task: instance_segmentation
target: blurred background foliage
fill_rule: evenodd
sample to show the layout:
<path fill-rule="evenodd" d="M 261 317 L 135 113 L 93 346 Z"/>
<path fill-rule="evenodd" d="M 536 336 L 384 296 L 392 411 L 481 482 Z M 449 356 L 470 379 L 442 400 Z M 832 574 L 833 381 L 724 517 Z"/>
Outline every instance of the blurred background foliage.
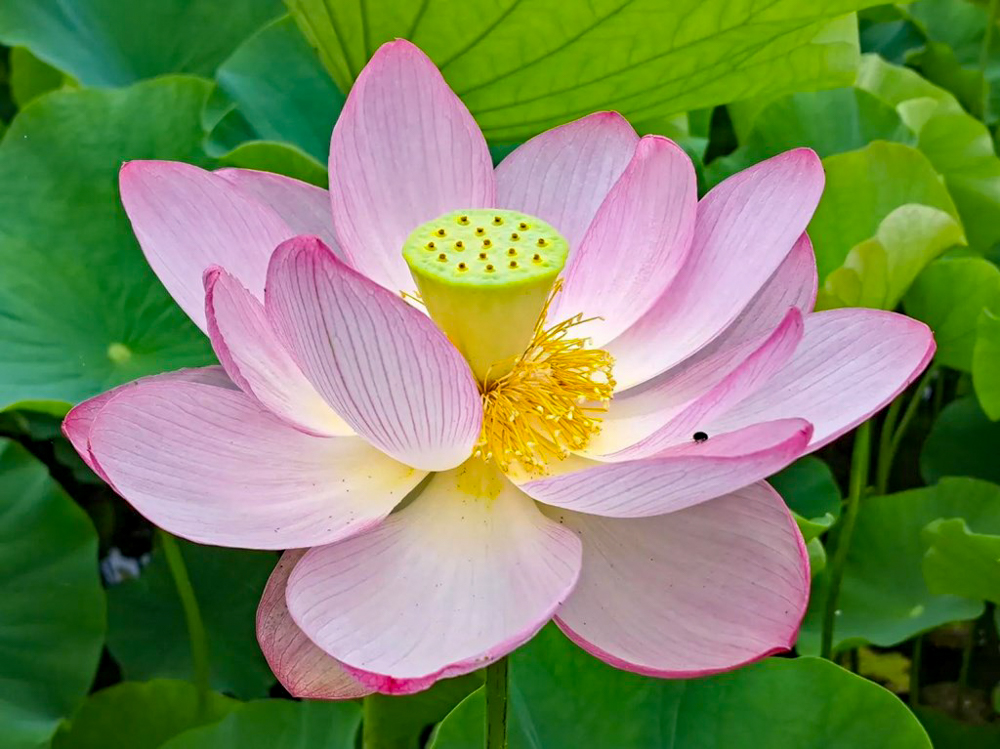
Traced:
<path fill-rule="evenodd" d="M 643 132 L 670 135 L 695 159 L 702 192 L 741 168 L 786 149 L 808 145 L 823 157 L 828 187 L 810 227 L 820 274 L 820 307 L 861 306 L 902 310 L 934 328 L 939 350 L 928 373 L 875 421 L 876 453 L 844 563 L 829 660 L 817 657 L 850 464 L 850 437 L 794 464 L 775 478 L 808 543 L 814 576 L 814 595 L 795 653 L 714 678 L 664 682 L 616 671 L 575 649 L 551 626 L 512 658 L 512 746 L 632 749 L 778 747 L 940 749 L 1000 746 L 1000 172 L 1000 49 L 997 0 L 924 0 L 881 6 L 870 0 L 592 0 L 285 0 L 1 0 L 0 5 L 0 739 L 0 749 L 142 749 L 355 747 L 453 749 L 482 745 L 483 699 L 477 674 L 441 683 L 422 695 L 335 704 L 294 701 L 275 683 L 255 643 L 254 611 L 275 555 L 190 545 L 159 536 L 87 469 L 59 433 L 59 420 L 73 403 L 140 375 L 213 362 L 211 348 L 154 278 L 135 242 L 117 196 L 117 171 L 123 160 L 156 158 L 269 170 L 325 186 L 328 137 L 352 83 L 379 43 L 409 37 L 432 57 L 484 129 L 496 161 L 529 136 L 595 110 L 618 109 Z M 189 578 L 209 644 L 209 674 L 194 675 L 187 621 L 176 586 L 178 565 Z"/>

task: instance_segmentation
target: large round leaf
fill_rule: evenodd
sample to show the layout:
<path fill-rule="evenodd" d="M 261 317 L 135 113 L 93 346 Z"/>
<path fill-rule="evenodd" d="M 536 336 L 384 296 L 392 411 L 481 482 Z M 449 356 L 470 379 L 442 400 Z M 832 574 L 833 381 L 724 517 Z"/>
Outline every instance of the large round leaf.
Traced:
<path fill-rule="evenodd" d="M 190 682 L 167 680 L 155 680 L 147 682 L 123 682 L 102 690 L 90 696 L 68 726 L 58 733 L 53 744 L 53 749 L 155 749 L 174 736 L 186 730 L 216 722 L 229 712 L 240 707 L 241 703 L 213 692 L 208 694 L 204 705 L 200 704 L 198 690 Z"/>
<path fill-rule="evenodd" d="M 0 325 L 0 409 L 24 401 L 54 401 L 62 408 L 138 376 L 189 366 L 205 365 L 213 360 L 207 341 L 168 296 L 145 262 L 118 198 L 117 174 L 123 160 L 156 158 L 202 162 L 200 114 L 211 84 L 190 77 L 167 77 L 121 90 L 58 91 L 36 99 L 16 117 L 0 146 Z"/>
<path fill-rule="evenodd" d="M 275 680 L 260 651 L 255 635 L 255 613 L 262 591 L 277 558 L 271 553 L 202 546 L 177 540 L 197 600 L 208 637 L 212 687 L 242 698 L 265 697 Z M 111 588 L 108 593 L 109 618 L 108 647 L 128 679 L 191 678 L 193 669 L 189 637 L 181 602 L 161 549 L 156 549 L 149 564 L 138 579 L 125 582 Z"/>
<path fill-rule="evenodd" d="M 883 221 L 895 210 L 908 205 L 918 205 L 936 209 L 957 220 L 957 211 L 947 190 L 928 159 L 916 149 L 902 144 L 876 141 L 862 149 L 828 157 L 823 160 L 826 177 L 826 189 L 808 229 L 816 251 L 819 275 L 821 280 L 844 262 L 852 248 L 876 235 Z"/>
<path fill-rule="evenodd" d="M 63 717 L 70 715 L 89 690 L 103 645 L 105 622 L 105 599 L 98 572 L 96 532 L 87 516 L 50 477 L 46 468 L 15 442 L 0 438 L 0 640 L 0 749 L 33 749 L 45 745 Z"/>
<path fill-rule="evenodd" d="M 0 5 L 0 41 L 10 46 L 25 46 L 41 59 L 76 78 L 87 86 L 122 86 L 144 78 L 176 72 L 210 75 L 239 42 L 264 23 L 281 13 L 281 0 L 241 0 L 238 6 L 227 11 L 215 0 L 74 0 L 5 0 Z"/>
<path fill-rule="evenodd" d="M 361 717 L 361 708 L 355 703 L 295 702 L 275 699 L 251 702 L 214 725 L 188 731 L 165 743 L 163 749 L 353 749 Z"/>
<path fill-rule="evenodd" d="M 225 97 L 224 114 L 211 134 L 208 146 L 211 153 L 225 160 L 225 153 L 248 141 L 274 141 L 291 145 L 302 159 L 309 159 L 317 170 L 325 175 L 331 133 L 345 99 L 322 67 L 317 57 L 290 18 L 285 17 L 267 26 L 244 42 L 220 67 L 215 76 L 220 86 L 211 104 L 217 110 Z"/>
<path fill-rule="evenodd" d="M 927 483 L 934 483 L 946 476 L 964 476 L 978 478 L 1000 484 L 1000 462 L 997 458 L 997 447 L 1000 443 L 1000 423 L 991 421 L 982 410 L 974 397 L 968 396 L 948 404 L 939 415 L 926 439 L 920 458 L 921 474 Z"/>
<path fill-rule="evenodd" d="M 962 518 L 973 532 L 994 535 L 1000 533 L 1000 486 L 967 478 L 945 478 L 936 486 L 866 499 L 861 504 L 845 568 L 834 631 L 834 649 L 867 643 L 883 646 L 896 645 L 919 633 L 948 622 L 974 618 L 983 612 L 982 601 L 931 593 L 923 576 L 923 559 L 933 539 L 924 536 L 924 528 L 940 518 Z M 816 578 L 810 604 L 797 645 L 799 653 L 818 653 L 826 587 L 826 575 Z"/>
<path fill-rule="evenodd" d="M 651 119 L 766 92 L 773 94 L 847 83 L 853 79 L 857 58 L 856 21 L 847 13 L 876 3 L 872 0 L 831 0 L 809 3 L 785 0 L 763 4 L 734 4 L 726 0 L 659 0 L 574 2 L 501 0 L 473 8 L 464 0 L 389 0 L 379 3 L 377 11 L 362 0 L 286 0 L 290 10 L 343 91 L 347 90 L 379 44 L 398 37 L 408 38 L 429 54 L 482 126 L 489 139 L 499 142 L 517 141 L 558 124 L 601 109 L 616 109 L 632 119 Z"/>
<path fill-rule="evenodd" d="M 904 299 L 906 313 L 925 322 L 933 329 L 937 345 L 936 358 L 939 363 L 967 372 L 971 371 L 977 332 L 977 323 L 984 308 L 1000 300 L 1000 269 L 985 259 L 973 257 L 943 258 L 928 265 L 917 278 Z"/>
<path fill-rule="evenodd" d="M 612 669 L 573 645 L 551 626 L 511 657 L 510 749 L 548 749 L 552 747 L 585 747 L 592 749 L 794 749 L 817 746 L 826 749 L 930 749 L 930 743 L 917 720 L 895 696 L 883 688 L 846 671 L 828 661 L 811 658 L 771 659 L 735 672 L 696 680 L 658 680 Z M 438 727 L 432 749 L 464 749 L 483 745 L 484 699 L 482 688 L 469 697 Z"/>

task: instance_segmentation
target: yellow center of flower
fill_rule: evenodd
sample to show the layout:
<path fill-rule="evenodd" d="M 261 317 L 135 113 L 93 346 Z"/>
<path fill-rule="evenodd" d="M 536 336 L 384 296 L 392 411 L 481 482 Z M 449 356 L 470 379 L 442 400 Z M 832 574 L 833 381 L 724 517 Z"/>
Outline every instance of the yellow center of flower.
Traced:
<path fill-rule="evenodd" d="M 550 303 L 560 286 L 556 279 L 566 263 L 569 248 L 564 238 L 545 221 L 517 212 L 495 209 L 473 209 L 446 214 L 413 230 L 402 250 L 428 312 L 466 358 L 480 385 L 484 410 L 483 430 L 474 455 L 508 470 L 514 462 L 530 473 L 543 473 L 549 460 L 565 458 L 571 451 L 582 449 L 600 429 L 600 414 L 604 412 L 613 392 L 612 357 L 605 351 L 587 348 L 588 339 L 572 336 L 572 329 L 585 322 L 581 313 L 548 328 L 544 327 Z"/>

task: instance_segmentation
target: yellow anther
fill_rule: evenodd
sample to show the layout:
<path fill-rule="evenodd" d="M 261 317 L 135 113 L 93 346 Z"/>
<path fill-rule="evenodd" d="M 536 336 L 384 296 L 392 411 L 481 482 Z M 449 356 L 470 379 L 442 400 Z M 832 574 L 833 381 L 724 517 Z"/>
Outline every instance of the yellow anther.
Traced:
<path fill-rule="evenodd" d="M 504 471 L 515 461 L 529 473 L 540 474 L 545 472 L 548 461 L 567 457 L 571 450 L 583 449 L 600 430 L 600 419 L 612 395 L 615 383 L 612 374 L 613 358 L 605 351 L 586 348 L 586 339 L 567 337 L 573 328 L 587 321 L 580 314 L 547 329 L 543 327 L 553 297 L 562 285 L 558 281 L 538 320 L 533 338 L 510 372 L 485 387 L 482 393 L 484 421 L 476 453 L 492 457 Z"/>

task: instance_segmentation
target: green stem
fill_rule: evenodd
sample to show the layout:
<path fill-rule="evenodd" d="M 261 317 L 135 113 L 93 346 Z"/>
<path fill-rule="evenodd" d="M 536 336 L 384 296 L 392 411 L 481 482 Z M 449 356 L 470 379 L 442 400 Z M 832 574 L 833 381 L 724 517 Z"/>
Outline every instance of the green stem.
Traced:
<path fill-rule="evenodd" d="M 198 692 L 198 715 L 204 715 L 207 709 L 208 697 L 210 690 L 210 670 L 208 640 L 197 599 L 183 558 L 175 538 L 166 532 L 158 529 L 158 534 L 165 558 L 183 607 L 190 642 L 193 665 L 193 680 Z"/>
<path fill-rule="evenodd" d="M 968 686 L 969 675 L 976 642 L 976 638 L 979 621 L 978 619 L 971 621 L 967 640 L 963 647 L 961 664 L 958 679 L 958 684 L 963 688 Z"/>
<path fill-rule="evenodd" d="M 831 660 L 834 630 L 838 608 L 839 594 L 843 579 L 847 556 L 857 517 L 861 499 L 867 487 L 871 449 L 871 421 L 862 424 L 856 431 L 853 448 L 847 505 L 830 568 L 830 577 L 823 622 L 821 645 L 821 656 Z"/>
<path fill-rule="evenodd" d="M 923 634 L 917 636 L 914 642 L 909 679 L 909 703 L 911 708 L 916 707 L 919 703 L 920 678 L 922 661 L 923 639 Z"/>
<path fill-rule="evenodd" d="M 486 692 L 486 738 L 485 745 L 486 749 L 507 749 L 508 691 L 508 661 L 505 656 L 487 667 L 485 688 Z"/>
<path fill-rule="evenodd" d="M 928 368 L 914 390 L 897 426 L 896 421 L 903 398 L 902 395 L 892 403 L 886 416 L 880 436 L 876 473 L 876 493 L 883 496 L 887 491 L 893 462 L 907 430 L 918 409 L 927 385 L 936 372 L 936 366 Z"/>
<path fill-rule="evenodd" d="M 892 466 L 891 447 L 893 436 L 902 406 L 903 399 L 901 395 L 893 401 L 887 411 L 880 431 L 876 471 L 876 494 L 881 495 L 886 493 Z"/>

